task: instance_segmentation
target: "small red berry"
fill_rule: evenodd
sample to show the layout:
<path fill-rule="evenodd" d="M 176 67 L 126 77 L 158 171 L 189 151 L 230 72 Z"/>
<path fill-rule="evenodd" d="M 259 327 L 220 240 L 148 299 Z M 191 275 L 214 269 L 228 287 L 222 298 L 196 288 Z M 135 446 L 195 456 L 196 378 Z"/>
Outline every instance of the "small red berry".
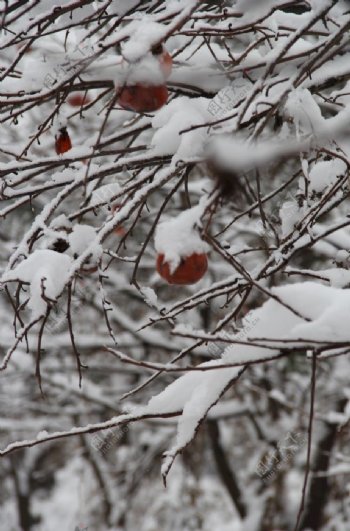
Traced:
<path fill-rule="evenodd" d="M 186 285 L 193 284 L 199 281 L 207 271 L 208 265 L 207 255 L 204 253 L 193 253 L 192 255 L 182 258 L 180 263 L 175 270 L 171 273 L 169 263 L 164 260 L 164 254 L 159 254 L 157 258 L 156 267 L 157 271 L 169 284 Z"/>
<path fill-rule="evenodd" d="M 126 231 L 123 225 L 119 224 L 114 230 L 115 233 L 119 236 L 124 236 L 126 233 Z M 120 209 L 120 205 L 118 204 L 112 206 L 112 214 Z"/>
<path fill-rule="evenodd" d="M 66 127 L 62 127 L 59 131 L 59 133 L 56 137 L 55 142 L 55 149 L 57 154 L 62 154 L 68 151 L 72 148 L 72 145 L 70 137 L 67 131 Z"/>
<path fill-rule="evenodd" d="M 78 92 L 74 93 L 72 93 L 67 99 L 67 101 L 71 106 L 76 107 L 80 107 L 87 104 L 91 101 L 87 94 L 83 94 Z"/>
<path fill-rule="evenodd" d="M 93 266 L 85 265 L 80 268 L 80 272 L 83 274 L 92 274 L 97 272 L 98 270 L 98 266 Z"/>
<path fill-rule="evenodd" d="M 134 111 L 135 112 L 151 112 L 159 109 L 167 102 L 168 96 L 168 91 L 166 85 L 156 85 L 156 86 L 137 83 L 137 84 L 130 86 L 126 86 L 120 89 L 118 100 L 119 105 L 125 109 Z"/>

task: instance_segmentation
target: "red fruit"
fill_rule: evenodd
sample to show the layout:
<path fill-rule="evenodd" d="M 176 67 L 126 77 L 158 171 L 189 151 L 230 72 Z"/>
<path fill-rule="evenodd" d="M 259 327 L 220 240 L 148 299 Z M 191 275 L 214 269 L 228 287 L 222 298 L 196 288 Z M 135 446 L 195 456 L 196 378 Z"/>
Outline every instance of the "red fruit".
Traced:
<path fill-rule="evenodd" d="M 68 151 L 72 148 L 71 140 L 67 131 L 66 127 L 62 127 L 59 131 L 59 133 L 56 137 L 55 142 L 55 149 L 57 154 L 62 154 Z"/>
<path fill-rule="evenodd" d="M 80 272 L 84 274 L 90 274 L 94 273 L 98 271 L 98 266 L 90 266 L 86 265 L 80 268 Z"/>
<path fill-rule="evenodd" d="M 125 109 L 134 111 L 135 112 L 151 112 L 159 109 L 167 102 L 168 96 L 168 91 L 166 85 L 160 85 L 156 86 L 140 84 L 139 83 L 134 85 L 121 88 L 118 100 L 119 105 Z"/>
<path fill-rule="evenodd" d="M 173 63 L 171 55 L 166 51 L 160 56 L 160 63 L 162 72 L 166 79 L 169 77 L 172 71 L 172 65 Z"/>
<path fill-rule="evenodd" d="M 72 106 L 75 107 L 80 107 L 87 104 L 91 101 L 89 97 L 85 94 L 84 94 L 77 92 L 78 93 L 74 93 L 67 98 L 67 102 Z"/>
<path fill-rule="evenodd" d="M 126 233 L 126 231 L 124 227 L 120 224 L 114 229 L 114 232 L 119 236 L 124 236 Z M 112 214 L 120 209 L 120 205 L 117 204 L 112 206 Z"/>
<path fill-rule="evenodd" d="M 198 254 L 194 252 L 192 255 L 182 258 L 178 267 L 171 273 L 169 264 L 164 259 L 164 254 L 158 254 L 156 265 L 157 272 L 170 284 L 185 285 L 193 284 L 199 281 L 203 277 L 207 270 L 208 264 L 207 255 L 203 253 Z"/>

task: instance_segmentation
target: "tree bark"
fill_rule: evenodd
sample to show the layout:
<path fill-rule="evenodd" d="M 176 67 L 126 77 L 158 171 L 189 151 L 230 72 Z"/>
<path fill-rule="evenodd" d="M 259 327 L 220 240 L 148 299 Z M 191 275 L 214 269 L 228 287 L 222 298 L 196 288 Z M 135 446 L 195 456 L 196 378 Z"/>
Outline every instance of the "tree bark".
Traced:
<path fill-rule="evenodd" d="M 246 517 L 247 513 L 246 505 L 242 499 L 242 494 L 238 484 L 238 482 L 233 470 L 231 469 L 226 455 L 220 441 L 220 435 L 217 421 L 210 420 L 212 421 L 208 421 L 208 430 L 212 448 L 214 457 L 218 472 L 237 511 L 242 519 Z"/>
<path fill-rule="evenodd" d="M 324 513 L 327 503 L 329 495 L 329 483 L 327 475 L 319 477 L 314 475 L 311 481 L 304 514 L 300 528 L 302 530 L 309 529 L 316 531 L 320 529 L 323 523 Z M 327 424 L 322 435 L 319 439 L 313 462 L 312 469 L 314 473 L 327 472 L 330 462 L 332 451 L 336 441 L 338 425 L 334 424 Z M 338 401 L 336 411 L 340 412 L 343 411 L 348 399 L 343 399 Z"/>
<path fill-rule="evenodd" d="M 16 469 L 16 462 L 13 457 L 10 460 L 11 468 L 16 496 L 16 499 L 18 511 L 18 518 L 21 531 L 31 531 L 33 525 L 38 523 L 39 519 L 31 514 L 30 507 L 30 498 L 29 494 L 24 493 L 20 483 L 20 479 L 18 473 Z"/>

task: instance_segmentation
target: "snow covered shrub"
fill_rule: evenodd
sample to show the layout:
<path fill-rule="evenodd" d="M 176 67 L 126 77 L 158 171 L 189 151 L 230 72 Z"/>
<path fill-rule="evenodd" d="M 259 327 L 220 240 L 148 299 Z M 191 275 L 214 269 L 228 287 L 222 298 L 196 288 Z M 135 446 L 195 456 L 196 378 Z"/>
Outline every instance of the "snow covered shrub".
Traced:
<path fill-rule="evenodd" d="M 142 531 L 228 530 L 245 531 L 350 529 L 349 481 L 350 224 L 349 203 L 350 131 L 350 4 L 344 0 L 216 0 L 208 3 L 197 0 L 67 0 L 61 3 L 30 1 L 0 1 L 0 305 L 1 317 L 0 528 L 18 530 L 88 529 Z"/>

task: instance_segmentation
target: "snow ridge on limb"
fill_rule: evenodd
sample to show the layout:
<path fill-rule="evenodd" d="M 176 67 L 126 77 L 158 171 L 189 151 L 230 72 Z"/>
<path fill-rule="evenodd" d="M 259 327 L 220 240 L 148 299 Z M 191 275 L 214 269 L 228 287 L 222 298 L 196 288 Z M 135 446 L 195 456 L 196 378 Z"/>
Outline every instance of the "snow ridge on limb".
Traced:
<path fill-rule="evenodd" d="M 204 374 L 200 374 L 200 378 L 197 377 L 198 382 L 194 382 L 193 374 L 188 374 L 174 382 L 174 387 L 170 390 L 177 394 L 183 392 L 182 386 L 185 385 L 191 388 L 191 395 L 183 407 L 182 413 L 179 419 L 176 441 L 175 445 L 169 450 L 164 453 L 164 460 L 161 469 L 164 485 L 166 486 L 167 477 L 177 455 L 181 453 L 191 442 L 194 438 L 200 426 L 206 418 L 210 410 L 220 399 L 228 388 L 239 378 L 246 368 L 243 366 L 231 369 L 221 369 L 219 373 L 215 371 Z M 158 401 L 162 402 L 162 394 L 170 391 L 169 388 L 149 402 L 150 407 L 156 405 Z M 209 362 L 214 366 L 220 362 L 216 361 Z M 185 381 L 186 377 L 193 377 L 189 378 Z"/>

